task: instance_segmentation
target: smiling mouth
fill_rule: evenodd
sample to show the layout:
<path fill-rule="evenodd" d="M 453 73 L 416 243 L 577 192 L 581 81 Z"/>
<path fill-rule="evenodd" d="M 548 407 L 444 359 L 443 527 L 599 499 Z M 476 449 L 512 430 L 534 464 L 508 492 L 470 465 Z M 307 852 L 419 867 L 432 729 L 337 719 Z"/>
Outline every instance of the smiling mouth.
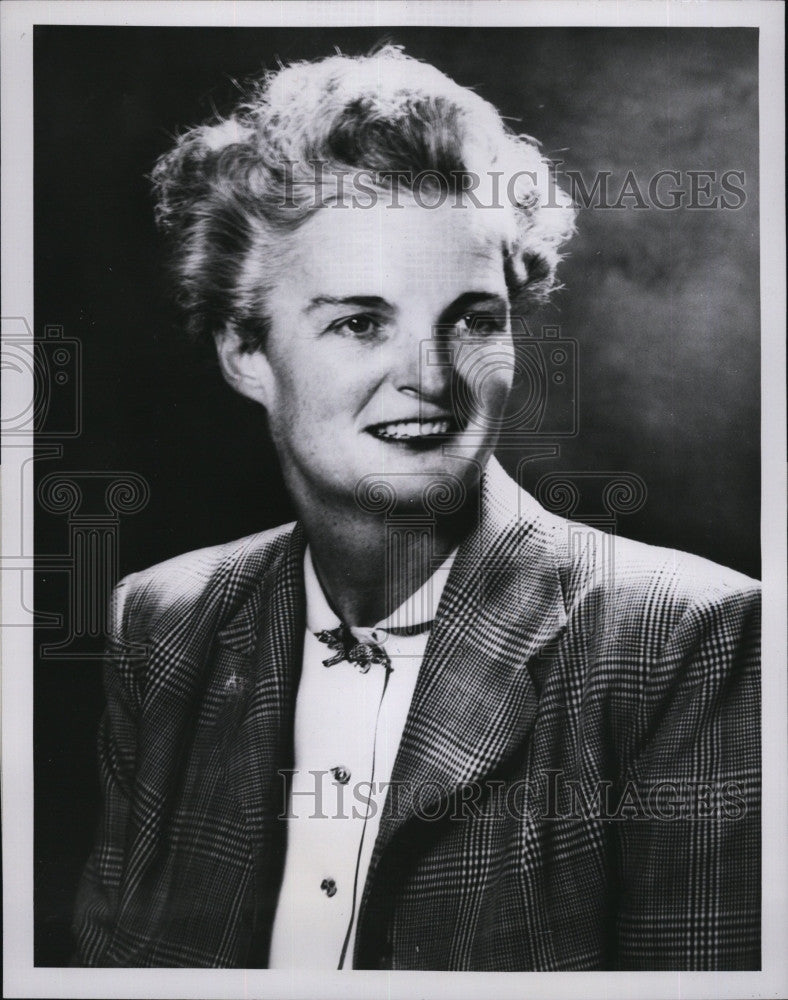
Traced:
<path fill-rule="evenodd" d="M 378 439 L 393 443 L 422 448 L 435 446 L 445 441 L 460 429 L 457 422 L 452 416 L 439 419 L 427 420 L 411 420 L 377 424 L 367 428 L 367 432 Z"/>

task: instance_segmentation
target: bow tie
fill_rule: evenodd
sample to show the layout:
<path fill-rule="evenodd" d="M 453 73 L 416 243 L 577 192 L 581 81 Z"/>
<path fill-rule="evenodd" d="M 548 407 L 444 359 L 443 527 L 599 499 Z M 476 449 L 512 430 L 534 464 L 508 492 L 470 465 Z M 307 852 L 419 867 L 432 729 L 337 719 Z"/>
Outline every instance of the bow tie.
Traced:
<path fill-rule="evenodd" d="M 393 669 L 388 655 L 382 645 L 371 640 L 361 641 L 355 636 L 350 627 L 343 623 L 336 628 L 315 633 L 318 640 L 326 644 L 334 654 L 323 661 L 323 666 L 329 667 L 346 660 L 357 667 L 362 674 L 366 674 L 374 663 L 383 665 L 387 673 Z M 432 621 L 415 626 L 394 627 L 384 630 L 389 634 L 413 636 L 431 629 Z"/>

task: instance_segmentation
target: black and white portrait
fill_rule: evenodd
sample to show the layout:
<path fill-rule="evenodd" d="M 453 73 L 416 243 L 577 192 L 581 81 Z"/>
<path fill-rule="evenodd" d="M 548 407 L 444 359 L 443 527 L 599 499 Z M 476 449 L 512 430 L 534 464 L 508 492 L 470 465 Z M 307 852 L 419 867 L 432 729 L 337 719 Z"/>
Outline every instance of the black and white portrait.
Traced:
<path fill-rule="evenodd" d="M 762 548 L 761 408 L 762 296 L 762 21 L 735 25 L 541 26 L 445 16 L 431 24 L 302 22 L 288 5 L 265 4 L 262 24 L 33 22 L 32 311 L 3 308 L 3 373 L 34 379 L 31 405 L 3 414 L 3 442 L 22 513 L 22 542 L 4 541 L 4 586 L 20 599 L 5 635 L 31 634 L 33 965 L 88 978 L 102 970 L 254 970 L 253 992 L 281 996 L 264 976 L 373 973 L 751 972 L 766 970 L 763 909 L 776 905 L 763 872 L 761 581 L 773 554 Z"/>

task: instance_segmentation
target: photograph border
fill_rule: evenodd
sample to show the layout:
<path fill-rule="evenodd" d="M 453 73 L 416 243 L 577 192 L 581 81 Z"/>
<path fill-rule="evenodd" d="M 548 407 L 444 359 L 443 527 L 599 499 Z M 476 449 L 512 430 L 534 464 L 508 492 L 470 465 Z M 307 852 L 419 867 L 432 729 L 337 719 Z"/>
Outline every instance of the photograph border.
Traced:
<path fill-rule="evenodd" d="M 332 2 L 137 2 L 115 3 L 7 0 L 0 8 L 2 39 L 2 320 L 26 321 L 33 329 L 33 28 L 34 24 L 327 27 L 369 26 L 674 27 L 743 26 L 759 28 L 762 465 L 761 541 L 764 592 L 762 970 L 758 972 L 599 972 L 567 973 L 355 972 L 352 976 L 339 972 L 236 970 L 36 968 L 33 964 L 33 628 L 18 627 L 2 629 L 4 995 L 10 997 L 392 997 L 521 997 L 524 991 L 544 998 L 582 995 L 591 998 L 669 997 L 780 997 L 788 990 L 788 865 L 784 834 L 788 826 L 788 742 L 786 732 L 786 502 L 784 77 L 784 7 L 778 0 L 714 0 L 701 4 L 670 0 L 605 0 L 510 2 Z M 30 501 L 31 479 L 23 470 L 33 456 L 32 434 L 2 441 L 2 552 L 13 553 L 15 571 L 32 564 L 33 530 Z M 18 586 L 3 586 L 3 621 L 24 611 Z M 3 393 L 3 413 L 16 413 L 14 398 Z M 20 379 L 14 379 L 14 392 L 25 390 Z"/>

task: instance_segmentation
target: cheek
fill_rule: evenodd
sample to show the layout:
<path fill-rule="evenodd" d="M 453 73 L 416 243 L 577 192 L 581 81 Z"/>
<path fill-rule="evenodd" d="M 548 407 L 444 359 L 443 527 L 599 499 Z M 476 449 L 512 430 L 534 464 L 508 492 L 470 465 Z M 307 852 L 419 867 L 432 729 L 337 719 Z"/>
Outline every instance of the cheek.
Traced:
<path fill-rule="evenodd" d="M 304 407 L 309 408 L 316 396 L 320 387 L 322 366 L 316 351 L 310 349 L 310 345 L 297 339 L 297 335 L 292 335 L 270 359 L 276 406 L 279 412 L 295 418 Z"/>
<path fill-rule="evenodd" d="M 500 413 L 505 409 L 512 386 L 513 378 L 513 373 L 512 369 L 508 369 L 504 370 L 498 369 L 494 377 L 489 380 L 485 402 L 490 411 L 496 413 Z"/>
<path fill-rule="evenodd" d="M 514 353 L 509 344 L 501 343 L 486 348 L 469 351 L 457 369 L 463 386 L 463 392 L 477 409 L 485 411 L 500 411 L 505 405 L 513 383 L 515 371 Z"/>
<path fill-rule="evenodd" d="M 329 433 L 332 426 L 336 426 L 337 419 L 353 410 L 352 368 L 339 368 L 313 348 L 296 357 L 288 358 L 288 363 L 276 372 L 276 403 L 277 423 L 281 434 L 292 437 L 305 434 L 312 438 Z"/>

